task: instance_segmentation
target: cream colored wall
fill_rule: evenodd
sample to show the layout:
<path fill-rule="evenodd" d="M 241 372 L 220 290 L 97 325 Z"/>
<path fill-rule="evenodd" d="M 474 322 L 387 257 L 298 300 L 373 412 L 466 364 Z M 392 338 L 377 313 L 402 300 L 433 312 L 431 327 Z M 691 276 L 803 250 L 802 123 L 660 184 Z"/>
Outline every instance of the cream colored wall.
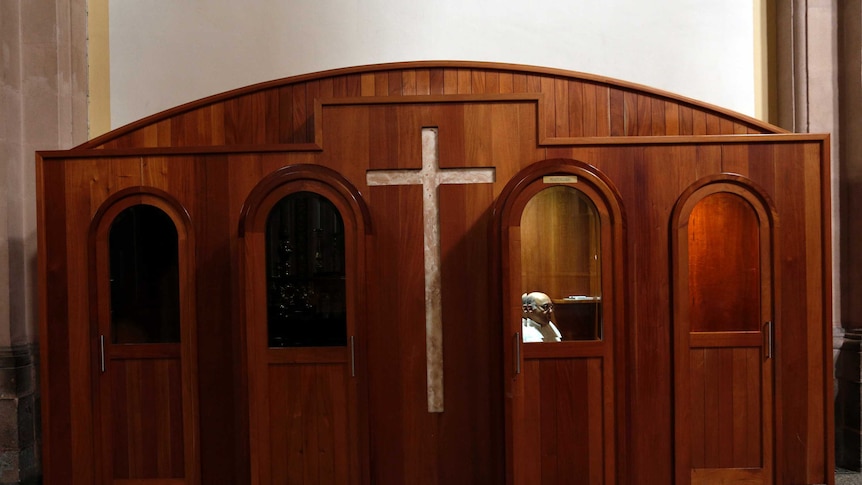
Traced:
<path fill-rule="evenodd" d="M 398 61 L 437 59 L 494 61 L 554 67 L 603 75 L 656 87 L 753 115 L 757 113 L 754 52 L 755 6 L 764 0 L 728 0 L 720 2 L 613 0 L 607 2 L 544 0 L 439 0 L 435 2 L 405 2 L 397 0 L 297 0 L 290 2 L 211 0 L 207 2 L 140 0 L 110 2 L 108 28 L 110 71 L 90 74 L 111 79 L 108 98 L 101 87 L 91 100 L 103 114 L 110 103 L 110 126 L 114 128 L 159 111 L 218 92 L 280 77 L 356 65 Z M 92 4 L 110 0 L 90 0 Z"/>

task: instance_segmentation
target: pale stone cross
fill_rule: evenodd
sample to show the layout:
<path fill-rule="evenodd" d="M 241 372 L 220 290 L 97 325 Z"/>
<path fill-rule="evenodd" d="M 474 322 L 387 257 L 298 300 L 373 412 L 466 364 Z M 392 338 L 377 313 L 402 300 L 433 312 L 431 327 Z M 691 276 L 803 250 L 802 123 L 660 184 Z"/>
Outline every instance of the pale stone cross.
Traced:
<path fill-rule="evenodd" d="M 425 323 L 426 337 L 426 367 L 428 412 L 443 412 L 443 363 L 442 338 L 441 259 L 439 209 L 439 200 L 438 187 L 442 184 L 494 183 L 496 171 L 492 168 L 467 169 L 463 168 L 449 169 L 439 169 L 438 128 L 422 128 L 422 170 L 370 170 L 367 174 L 368 186 L 400 185 L 423 185 L 425 293 L 426 309 Z"/>

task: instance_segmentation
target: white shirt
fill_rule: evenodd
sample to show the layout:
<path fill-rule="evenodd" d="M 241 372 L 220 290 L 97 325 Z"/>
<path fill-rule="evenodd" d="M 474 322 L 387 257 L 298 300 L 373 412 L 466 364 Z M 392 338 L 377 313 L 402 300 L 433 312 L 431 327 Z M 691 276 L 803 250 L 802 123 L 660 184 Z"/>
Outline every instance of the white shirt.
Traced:
<path fill-rule="evenodd" d="M 522 318 L 522 338 L 524 343 L 535 342 L 559 342 L 563 340 L 560 333 L 556 326 L 551 321 L 547 326 L 543 326 L 533 320 L 526 318 Z"/>

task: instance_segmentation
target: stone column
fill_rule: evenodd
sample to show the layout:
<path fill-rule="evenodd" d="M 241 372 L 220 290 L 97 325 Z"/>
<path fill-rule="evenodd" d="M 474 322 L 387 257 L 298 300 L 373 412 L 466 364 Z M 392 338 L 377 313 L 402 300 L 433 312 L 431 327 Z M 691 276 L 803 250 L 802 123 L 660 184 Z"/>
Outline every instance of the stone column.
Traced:
<path fill-rule="evenodd" d="M 860 388 L 862 384 L 860 362 L 860 342 L 862 335 L 862 247 L 859 242 L 862 235 L 862 219 L 852 216 L 862 209 L 862 141 L 860 137 L 862 130 L 862 0 L 840 0 L 837 25 L 838 35 L 840 104 L 838 106 L 841 140 L 838 153 L 842 161 L 839 169 L 840 183 L 842 239 L 841 244 L 842 276 L 841 280 L 843 327 L 846 331 L 840 344 L 836 365 L 836 456 L 839 467 L 856 470 L 862 469 L 862 433 L 860 425 Z"/>
<path fill-rule="evenodd" d="M 36 253 L 35 178 L 34 151 L 69 147 L 86 140 L 87 77 L 86 62 L 86 0 L 5 0 L 0 3 L 0 485 L 38 482 L 40 476 L 38 363 Z"/>
<path fill-rule="evenodd" d="M 862 50 L 859 39 L 860 13 L 860 0 L 776 0 L 776 66 L 778 73 L 778 125 L 795 132 L 831 133 L 832 224 L 833 356 L 835 364 L 836 458 L 838 466 L 860 471 L 860 380 L 859 344 L 862 332 L 862 300 L 858 296 L 862 290 L 862 254 L 859 250 L 858 236 L 862 231 L 862 222 L 849 216 L 862 210 L 862 187 L 853 187 L 862 181 L 860 130 L 862 124 L 860 54 Z"/>

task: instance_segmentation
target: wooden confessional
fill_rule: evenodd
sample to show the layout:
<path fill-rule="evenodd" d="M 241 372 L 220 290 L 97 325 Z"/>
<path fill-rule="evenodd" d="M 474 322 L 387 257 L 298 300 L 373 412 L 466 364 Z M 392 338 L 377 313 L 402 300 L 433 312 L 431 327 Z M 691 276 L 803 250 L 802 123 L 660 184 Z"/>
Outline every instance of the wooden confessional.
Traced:
<path fill-rule="evenodd" d="M 738 114 L 642 86 L 553 69 L 466 62 L 421 62 L 351 68 L 269 82 L 200 100 L 128 125 L 71 150 L 37 153 L 41 371 L 45 482 L 54 485 L 416 484 L 831 484 L 832 452 L 828 136 L 794 134 Z M 558 337 L 527 338 L 552 327 L 523 317 L 527 307 L 551 316 Z M 541 305 L 526 302 L 533 291 L 548 299 Z"/>

